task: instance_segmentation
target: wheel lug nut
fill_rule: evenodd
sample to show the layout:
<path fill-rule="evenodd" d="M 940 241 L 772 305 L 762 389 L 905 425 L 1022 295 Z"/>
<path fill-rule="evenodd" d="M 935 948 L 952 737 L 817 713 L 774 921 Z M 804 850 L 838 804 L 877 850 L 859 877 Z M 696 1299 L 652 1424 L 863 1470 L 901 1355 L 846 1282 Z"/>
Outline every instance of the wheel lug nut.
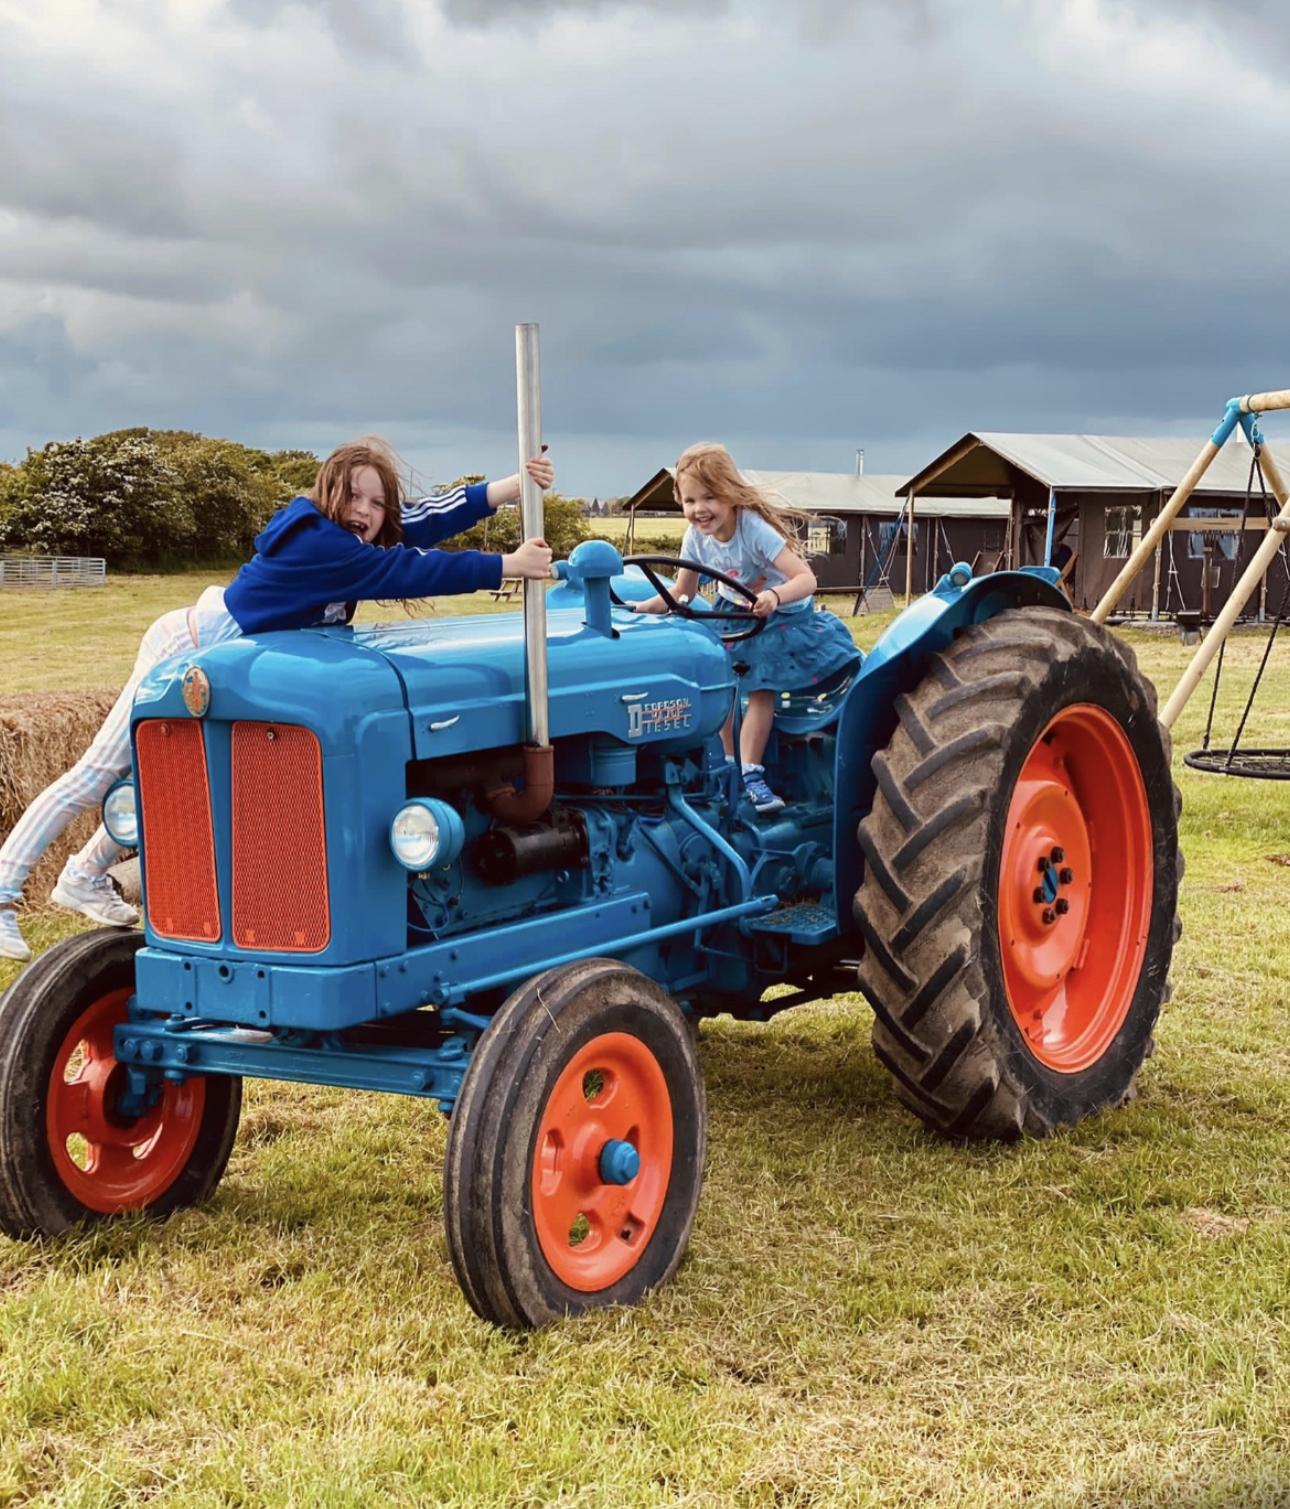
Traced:
<path fill-rule="evenodd" d="M 1071 885 L 1075 879 L 1073 870 L 1069 868 L 1062 868 L 1059 873 L 1059 880 L 1062 885 Z"/>
<path fill-rule="evenodd" d="M 1055 904 L 1055 910 L 1058 915 L 1066 915 L 1070 909 L 1070 903 L 1064 898 L 1059 898 Z"/>
<path fill-rule="evenodd" d="M 1055 920 L 1056 913 L 1053 908 L 1049 907 L 1043 910 L 1042 919 L 1045 924 L 1052 924 Z"/>
<path fill-rule="evenodd" d="M 1045 873 L 1049 868 L 1050 862 L 1047 856 L 1042 856 L 1038 859 L 1037 866 L 1039 873 Z"/>
<path fill-rule="evenodd" d="M 1039 904 L 1043 903 L 1046 898 L 1042 887 L 1036 887 L 1031 895 L 1034 903 Z"/>
<path fill-rule="evenodd" d="M 1051 852 L 1051 860 L 1054 865 L 1060 865 L 1064 859 L 1064 850 L 1059 846 L 1055 846 Z"/>

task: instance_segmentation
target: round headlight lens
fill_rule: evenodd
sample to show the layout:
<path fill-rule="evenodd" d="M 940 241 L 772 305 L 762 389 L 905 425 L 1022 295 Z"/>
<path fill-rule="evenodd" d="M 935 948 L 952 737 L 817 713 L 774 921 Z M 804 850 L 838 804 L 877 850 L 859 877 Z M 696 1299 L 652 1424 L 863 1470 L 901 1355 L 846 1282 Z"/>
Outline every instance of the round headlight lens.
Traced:
<path fill-rule="evenodd" d="M 136 791 L 133 781 L 124 779 L 111 787 L 105 796 L 102 806 L 102 819 L 104 827 L 115 843 L 128 848 L 136 847 L 138 842 L 138 823 Z"/>
<path fill-rule="evenodd" d="M 440 827 L 435 813 L 419 804 L 410 804 L 401 810 L 393 820 L 391 831 L 391 844 L 395 855 L 401 864 L 410 869 L 424 869 L 434 861 L 440 846 Z"/>
<path fill-rule="evenodd" d="M 409 801 L 394 817 L 390 831 L 391 848 L 398 862 L 409 870 L 417 871 L 448 864 L 458 856 L 464 844 L 464 825 L 458 812 L 446 803 L 428 797 Z"/>

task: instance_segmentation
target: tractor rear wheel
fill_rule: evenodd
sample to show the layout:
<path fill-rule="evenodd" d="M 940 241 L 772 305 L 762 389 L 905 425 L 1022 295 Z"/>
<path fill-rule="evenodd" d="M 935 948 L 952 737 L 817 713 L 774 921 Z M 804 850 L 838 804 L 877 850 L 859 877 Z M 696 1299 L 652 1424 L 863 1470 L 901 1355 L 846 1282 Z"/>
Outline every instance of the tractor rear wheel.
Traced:
<path fill-rule="evenodd" d="M 445 1224 L 451 1258 L 462 1289 L 476 1314 L 505 1328 L 528 1329 L 593 1307 L 633 1303 L 673 1275 L 687 1244 L 700 1194 L 706 1141 L 706 1104 L 692 1034 L 677 1004 L 648 978 L 614 960 L 593 959 L 547 970 L 520 987 L 501 1007 L 473 1053 L 451 1121 L 444 1185 Z"/>
<path fill-rule="evenodd" d="M 1138 674 L 1131 650 L 1105 630 L 1059 609 L 1009 610 L 966 631 L 931 662 L 917 689 L 896 699 L 899 726 L 874 763 L 878 791 L 858 833 L 866 870 L 854 909 L 866 945 L 858 980 L 875 1013 L 873 1043 L 903 1102 L 932 1128 L 957 1138 L 1044 1135 L 1128 1099 L 1167 992 L 1182 861 L 1177 848 L 1178 796 L 1170 775 L 1170 737 L 1157 721 L 1154 689 Z"/>
<path fill-rule="evenodd" d="M 124 1109 L 128 1079 L 113 1050 L 113 1029 L 127 1018 L 127 1003 L 134 989 L 134 956 L 144 939 L 141 933 L 112 927 L 78 935 L 46 951 L 20 975 L 0 1002 L 0 1229 L 12 1237 L 57 1236 L 80 1222 L 135 1210 L 159 1217 L 204 1199 L 219 1181 L 230 1155 L 240 1114 L 241 1080 L 223 1076 L 193 1076 L 180 1083 L 165 1082 L 146 1109 Z"/>

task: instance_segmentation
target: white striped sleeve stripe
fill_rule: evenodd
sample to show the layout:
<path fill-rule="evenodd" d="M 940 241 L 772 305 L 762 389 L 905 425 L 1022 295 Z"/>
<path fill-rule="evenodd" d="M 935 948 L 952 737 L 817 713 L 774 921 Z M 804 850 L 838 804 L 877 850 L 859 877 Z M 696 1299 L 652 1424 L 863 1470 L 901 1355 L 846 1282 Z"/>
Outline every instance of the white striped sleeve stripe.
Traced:
<path fill-rule="evenodd" d="M 431 495 L 413 502 L 404 503 L 402 507 L 402 518 L 405 523 L 419 521 L 434 514 L 446 512 L 463 504 L 466 500 L 465 488 L 459 487 L 449 492 Z"/>

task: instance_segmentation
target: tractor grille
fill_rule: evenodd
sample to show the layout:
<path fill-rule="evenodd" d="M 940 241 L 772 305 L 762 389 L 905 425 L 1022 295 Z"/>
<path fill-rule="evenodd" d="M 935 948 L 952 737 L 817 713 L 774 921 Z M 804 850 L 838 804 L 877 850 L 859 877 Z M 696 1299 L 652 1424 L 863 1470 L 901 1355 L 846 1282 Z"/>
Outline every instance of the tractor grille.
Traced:
<path fill-rule="evenodd" d="M 139 723 L 135 734 L 144 849 L 146 856 L 147 903 L 150 925 L 159 936 L 180 940 L 216 941 L 221 934 L 207 765 L 201 727 L 197 723 L 156 719 Z"/>
<path fill-rule="evenodd" d="M 232 884 L 233 940 L 239 948 L 279 952 L 316 952 L 326 947 L 330 936 L 321 753 L 316 735 L 298 726 L 240 721 L 232 726 Z"/>

